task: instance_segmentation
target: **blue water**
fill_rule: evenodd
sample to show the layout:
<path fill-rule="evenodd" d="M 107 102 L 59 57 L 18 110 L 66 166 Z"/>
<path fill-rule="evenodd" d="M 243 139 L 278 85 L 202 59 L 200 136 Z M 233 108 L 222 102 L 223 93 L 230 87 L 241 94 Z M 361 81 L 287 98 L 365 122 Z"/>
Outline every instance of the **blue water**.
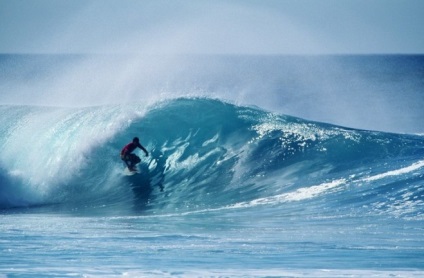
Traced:
<path fill-rule="evenodd" d="M 137 75 L 120 83 L 122 91 L 113 93 L 119 87 L 110 87 L 108 70 L 88 83 L 87 73 L 98 66 L 97 62 L 87 69 L 87 57 L 38 56 L 34 57 L 5 55 L 1 58 L 0 155 L 0 275 L 8 277 L 324 277 L 422 277 L 424 273 L 424 142 L 421 124 L 413 120 L 422 114 L 415 107 L 422 107 L 423 57 L 417 56 L 278 57 L 198 57 L 179 72 L 162 74 L 166 87 L 159 89 L 157 80 L 141 84 Z M 119 157 L 120 149 L 136 135 L 151 154 L 146 158 L 140 150 L 140 174 L 128 176 Z M 370 99 L 360 100 L 365 94 L 373 99 L 398 100 L 400 87 L 403 93 L 402 100 L 388 106 L 376 106 L 378 118 L 360 105 L 367 106 Z M 403 109 L 413 118 L 390 123 L 379 121 L 382 110 L 396 112 Z M 290 68 L 320 75 L 312 87 L 296 79 Z M 371 120 L 362 123 L 358 117 L 349 122 L 348 112 L 354 111 Z M 316 118 L 325 103 L 339 106 Z M 118 58 L 95 57 L 104 65 L 114 64 Z M 312 109 L 307 119 L 299 117 L 306 106 Z M 355 77 L 354 84 L 342 85 L 348 76 Z M 255 65 L 255 76 L 248 74 L 247 65 Z M 213 70 L 198 60 L 214 61 Z M 140 74 L 138 64 L 128 67 Z M 337 89 L 341 93 L 335 96 L 329 92 Z M 70 88 L 62 84 L 81 84 Z M 348 95 L 352 87 L 357 94 Z M 351 125 L 340 125 L 345 120 Z"/>

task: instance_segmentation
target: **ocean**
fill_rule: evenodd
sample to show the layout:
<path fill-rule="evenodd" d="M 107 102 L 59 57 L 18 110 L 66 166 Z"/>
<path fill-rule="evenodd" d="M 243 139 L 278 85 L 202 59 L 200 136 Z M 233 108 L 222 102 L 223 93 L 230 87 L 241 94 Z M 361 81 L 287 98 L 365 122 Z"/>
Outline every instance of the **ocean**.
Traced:
<path fill-rule="evenodd" d="M 424 55 L 252 56 L 223 55 L 170 57 L 110 55 L 5 55 L 0 59 L 0 277 L 423 277 L 424 273 L 424 130 L 422 124 L 424 97 Z M 134 152 L 142 158 L 138 174 L 128 176 L 118 154 L 136 135 L 149 152 L 147 158 L 141 150 Z"/>

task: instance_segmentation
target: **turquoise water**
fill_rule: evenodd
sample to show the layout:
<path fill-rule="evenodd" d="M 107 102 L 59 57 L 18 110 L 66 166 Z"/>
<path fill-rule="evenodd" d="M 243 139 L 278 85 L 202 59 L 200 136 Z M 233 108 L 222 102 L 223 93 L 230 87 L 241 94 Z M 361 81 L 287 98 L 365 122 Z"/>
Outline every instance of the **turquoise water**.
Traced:
<path fill-rule="evenodd" d="M 0 204 L 1 212 L 0 233 L 0 274 L 9 277 L 199 277 L 207 276 L 242 277 L 351 277 L 419 277 L 423 275 L 424 142 L 423 135 L 366 130 L 307 120 L 224 99 L 201 96 L 180 96 L 165 98 L 147 103 L 120 103 L 73 107 L 26 105 L 18 102 L 0 105 L 1 125 L 0 148 Z M 120 149 L 134 136 L 139 136 L 143 145 L 149 150 L 150 157 L 141 156 L 140 174 L 126 176 L 119 155 Z M 411 124 L 408 128 L 419 129 Z"/>

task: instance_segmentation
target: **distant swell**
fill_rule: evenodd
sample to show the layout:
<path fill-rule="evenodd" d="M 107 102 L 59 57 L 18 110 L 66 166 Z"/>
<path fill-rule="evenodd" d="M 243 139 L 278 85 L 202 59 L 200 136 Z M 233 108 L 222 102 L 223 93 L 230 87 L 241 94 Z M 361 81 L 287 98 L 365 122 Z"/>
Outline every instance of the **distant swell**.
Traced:
<path fill-rule="evenodd" d="M 94 210 L 160 212 L 164 213 L 224 209 L 239 209 L 247 206 L 268 205 L 286 205 L 288 210 L 305 209 L 305 205 L 326 212 L 349 208 L 351 212 L 366 208 L 373 213 L 384 213 L 405 217 L 421 217 L 423 211 L 423 169 L 424 141 L 422 136 L 402 135 L 350 129 L 267 112 L 256 108 L 242 107 L 217 100 L 201 98 L 185 98 L 161 102 L 152 107 L 124 105 L 74 109 L 19 106 L 0 106 L 1 126 L 0 149 L 0 208 L 7 209 L 21 207 L 57 206 L 69 210 L 89 209 Z M 119 157 L 119 150 L 135 136 L 139 136 L 143 145 L 149 150 L 150 156 L 146 158 L 142 152 L 138 153 L 142 159 L 140 175 L 126 176 L 123 172 L 124 166 Z"/>

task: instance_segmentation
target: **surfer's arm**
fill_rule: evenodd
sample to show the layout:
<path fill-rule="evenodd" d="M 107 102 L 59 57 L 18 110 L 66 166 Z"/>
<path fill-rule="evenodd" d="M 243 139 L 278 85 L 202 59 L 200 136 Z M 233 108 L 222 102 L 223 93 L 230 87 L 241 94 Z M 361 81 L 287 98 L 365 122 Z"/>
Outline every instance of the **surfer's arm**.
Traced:
<path fill-rule="evenodd" d="M 140 144 L 139 143 L 138 147 L 143 150 L 147 158 L 148 154 L 149 155 L 147 150 Z"/>

